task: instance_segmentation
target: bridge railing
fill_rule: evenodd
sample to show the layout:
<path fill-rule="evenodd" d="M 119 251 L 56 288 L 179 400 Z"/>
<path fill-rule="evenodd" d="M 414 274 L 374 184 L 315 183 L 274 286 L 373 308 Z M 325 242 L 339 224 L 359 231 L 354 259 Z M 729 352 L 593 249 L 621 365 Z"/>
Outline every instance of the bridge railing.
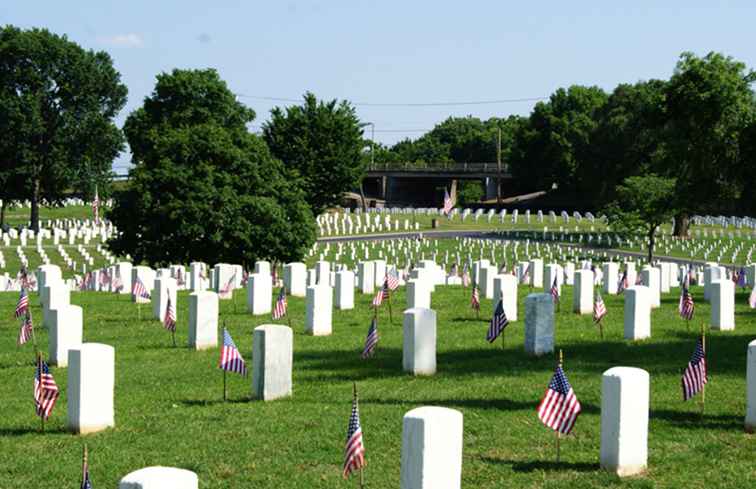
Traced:
<path fill-rule="evenodd" d="M 486 162 L 482 163 L 474 162 L 467 163 L 449 162 L 418 163 L 414 162 L 390 162 L 388 163 L 375 163 L 368 166 L 368 171 L 380 172 L 387 171 L 407 171 L 430 172 L 442 172 L 447 173 L 451 172 L 458 173 L 498 173 L 498 164 L 495 162 Z M 501 164 L 501 173 L 509 173 L 509 165 Z"/>

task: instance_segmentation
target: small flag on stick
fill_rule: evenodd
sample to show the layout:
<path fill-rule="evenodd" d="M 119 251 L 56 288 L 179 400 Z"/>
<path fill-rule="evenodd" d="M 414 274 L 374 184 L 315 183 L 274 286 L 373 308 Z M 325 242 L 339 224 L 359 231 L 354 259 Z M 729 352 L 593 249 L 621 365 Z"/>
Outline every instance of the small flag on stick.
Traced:
<path fill-rule="evenodd" d="M 377 329 L 377 317 L 374 317 L 371 322 L 367 335 L 364 347 L 361 356 L 364 359 L 370 358 L 374 353 L 376 347 L 378 343 L 379 337 Z"/>
<path fill-rule="evenodd" d="M 365 450 L 359 416 L 358 402 L 356 385 L 355 383 L 353 393 L 353 400 L 351 413 L 349 421 L 346 444 L 344 454 L 344 460 L 342 472 L 342 476 L 346 478 L 357 470 L 359 470 L 362 478 L 362 468 L 366 465 L 365 456 Z"/>

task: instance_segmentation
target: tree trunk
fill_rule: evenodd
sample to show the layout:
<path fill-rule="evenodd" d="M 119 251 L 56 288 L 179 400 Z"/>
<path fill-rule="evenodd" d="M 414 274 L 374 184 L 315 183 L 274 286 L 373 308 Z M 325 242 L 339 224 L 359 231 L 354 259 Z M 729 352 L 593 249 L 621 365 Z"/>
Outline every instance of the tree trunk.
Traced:
<path fill-rule="evenodd" d="M 2 199 L 2 204 L 0 207 L 0 228 L 4 228 L 5 222 L 4 223 L 5 218 L 5 214 L 7 206 L 7 202 L 6 199 Z"/>
<path fill-rule="evenodd" d="M 31 207 L 30 224 L 31 228 L 35 233 L 39 231 L 39 205 L 40 183 L 40 179 L 35 179 L 33 183 L 33 189 L 31 203 Z"/>
<path fill-rule="evenodd" d="M 653 259 L 653 253 L 655 242 L 655 228 L 649 232 L 648 254 L 647 256 L 649 264 L 651 264 Z"/>
<path fill-rule="evenodd" d="M 361 199 L 362 209 L 363 212 L 367 212 L 367 206 L 364 192 L 363 183 L 361 179 L 359 187 Z"/>
<path fill-rule="evenodd" d="M 674 236 L 679 237 L 688 237 L 689 233 L 690 219 L 688 213 L 680 213 L 675 216 L 675 223 L 673 233 Z"/>

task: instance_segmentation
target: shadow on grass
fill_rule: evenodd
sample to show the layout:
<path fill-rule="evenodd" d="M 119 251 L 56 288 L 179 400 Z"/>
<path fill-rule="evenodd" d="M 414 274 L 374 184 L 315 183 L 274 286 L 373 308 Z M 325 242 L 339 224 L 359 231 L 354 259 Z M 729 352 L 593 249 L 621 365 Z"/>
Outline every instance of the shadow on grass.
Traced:
<path fill-rule="evenodd" d="M 225 401 L 222 399 L 190 399 L 178 401 L 183 405 L 189 407 L 205 407 L 217 405 L 228 404 L 233 404 L 250 403 L 256 401 L 249 397 L 244 398 L 238 398 L 232 399 L 230 398 Z"/>
<path fill-rule="evenodd" d="M 38 425 L 37 427 L 9 428 L 0 428 L 0 436 L 5 436 L 12 437 L 23 436 L 29 434 L 60 435 L 72 434 L 63 428 L 46 428 L 43 432 Z"/>
<path fill-rule="evenodd" d="M 698 404 L 676 410 L 652 410 L 649 415 L 651 420 L 661 420 L 670 424 L 683 427 L 687 429 L 715 429 L 719 430 L 726 429 L 742 430 L 744 426 L 744 416 L 727 414 L 716 415 L 714 414 L 705 414 L 701 416 Z"/>
<path fill-rule="evenodd" d="M 479 318 L 471 317 L 457 317 L 452 320 L 455 322 L 466 322 L 484 324 L 488 324 L 489 320 L 484 318 L 484 317 Z"/>
<path fill-rule="evenodd" d="M 364 398 L 360 400 L 364 404 L 393 405 L 403 405 L 407 404 L 420 405 L 431 405 L 447 407 L 452 406 L 460 408 L 493 409 L 510 411 L 523 410 L 531 410 L 535 411 L 538 405 L 538 400 L 534 401 L 518 401 L 502 398 L 461 398 L 439 399 L 391 399 L 389 398 L 377 399 Z M 597 406 L 590 404 L 581 404 L 583 413 L 599 414 L 600 410 Z"/>
<path fill-rule="evenodd" d="M 562 471 L 569 470 L 579 472 L 590 472 L 597 471 L 601 468 L 598 463 L 551 461 L 517 461 L 487 457 L 481 458 L 485 463 L 505 465 L 510 465 L 515 472 L 524 472 L 528 473 L 536 471 Z"/>

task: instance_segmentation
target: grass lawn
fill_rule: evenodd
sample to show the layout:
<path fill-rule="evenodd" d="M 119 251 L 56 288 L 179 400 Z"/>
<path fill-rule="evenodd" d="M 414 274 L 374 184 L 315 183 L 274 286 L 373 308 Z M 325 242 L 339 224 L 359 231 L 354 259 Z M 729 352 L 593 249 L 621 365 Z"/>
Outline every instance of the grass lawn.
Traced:
<path fill-rule="evenodd" d="M 40 219 L 43 225 L 45 220 L 64 219 L 94 219 L 91 205 L 69 205 L 64 207 L 56 207 L 40 206 Z M 30 207 L 15 207 L 6 211 L 5 218 L 5 222 L 12 227 L 26 225 L 28 225 L 30 217 Z"/>
<path fill-rule="evenodd" d="M 590 317 L 570 314 L 571 289 L 563 289 L 565 306 L 556 316 L 556 343 L 565 355 L 565 370 L 584 408 L 572 434 L 562 441 L 562 463 L 554 464 L 554 433 L 540 423 L 534 412 L 554 370 L 554 356 L 532 358 L 523 352 L 524 298 L 528 288 L 520 288 L 520 320 L 508 326 L 504 346 L 485 342 L 487 321 L 475 319 L 469 308 L 469 292 L 459 287 L 437 287 L 432 306 L 438 313 L 438 374 L 418 379 L 403 373 L 401 313 L 405 300 L 403 288 L 393 296 L 394 322 L 389 324 L 385 307 L 380 313 L 380 340 L 376 356 L 364 362 L 359 356 L 369 324 L 371 296 L 358 295 L 355 311 L 334 311 L 334 335 L 324 338 L 303 335 L 304 299 L 289 298 L 294 335 L 294 397 L 267 403 L 249 400 L 251 378 L 229 375 L 230 402 L 222 403 L 222 374 L 217 368 L 219 349 L 197 352 L 186 350 L 188 302 L 185 291 L 178 296 L 178 348 L 171 348 L 170 336 L 156 320 L 146 319 L 152 308 L 142 305 L 143 320 L 137 320 L 137 307 L 122 297 L 101 293 L 73 293 L 71 301 L 84 307 L 85 340 L 116 346 L 116 428 L 82 438 L 65 432 L 67 369 L 51 369 L 63 393 L 43 435 L 32 405 L 33 366 L 31 345 L 15 348 L 18 324 L 10 318 L 18 294 L 0 293 L 0 307 L 6 319 L 0 322 L 0 384 L 3 388 L 0 435 L 0 487 L 78 487 L 82 442 L 88 442 L 94 487 L 115 487 L 121 475 L 148 465 L 180 466 L 198 472 L 201 488 L 324 488 L 357 487 L 357 480 L 342 481 L 340 469 L 351 402 L 352 381 L 357 381 L 368 466 L 364 472 L 368 488 L 399 488 L 402 415 L 416 406 L 435 405 L 458 409 L 464 414 L 463 487 L 579 488 L 756 488 L 756 437 L 744 433 L 746 347 L 756 336 L 756 312 L 747 309 L 745 292 L 737 292 L 736 331 L 707 333 L 710 379 L 706 394 L 706 415 L 700 419 L 698 403 L 681 401 L 680 374 L 693 352 L 695 336 L 677 316 L 677 293 L 667 295 L 652 317 L 652 340 L 628 343 L 622 339 L 622 297 L 605 296 L 609 314 L 606 320 L 606 339 L 601 341 Z M 649 436 L 649 470 L 646 476 L 623 480 L 599 470 L 601 372 L 618 365 L 642 367 L 651 373 L 651 406 Z M 249 364 L 251 360 L 252 328 L 271 319 L 243 314 L 244 294 L 236 291 L 236 313 L 230 301 L 221 301 L 221 322 L 225 322 Z M 692 288 L 697 307 L 693 330 L 709 318 L 710 309 L 699 287 Z M 42 351 L 47 352 L 47 333 L 36 328 Z M 34 318 L 41 318 L 36 294 L 32 294 Z M 488 317 L 493 304 L 483 299 L 483 316 Z"/>

